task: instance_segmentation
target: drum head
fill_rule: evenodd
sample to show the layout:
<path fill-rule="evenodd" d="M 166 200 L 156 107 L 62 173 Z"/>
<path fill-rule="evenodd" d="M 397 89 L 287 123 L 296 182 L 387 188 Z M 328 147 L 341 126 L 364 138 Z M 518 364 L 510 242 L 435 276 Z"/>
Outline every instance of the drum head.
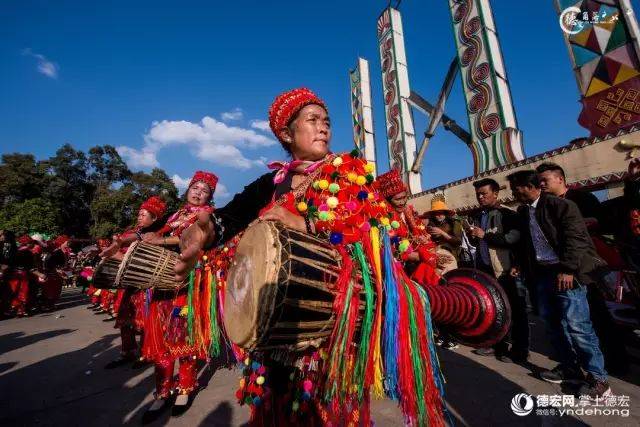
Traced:
<path fill-rule="evenodd" d="M 279 231 L 274 223 L 266 221 L 256 223 L 247 229 L 239 243 L 227 277 L 224 306 L 224 325 L 229 338 L 232 342 L 245 349 L 251 350 L 257 345 L 267 329 L 273 312 L 278 288 L 278 275 L 281 263 L 281 244 L 279 238 Z"/>

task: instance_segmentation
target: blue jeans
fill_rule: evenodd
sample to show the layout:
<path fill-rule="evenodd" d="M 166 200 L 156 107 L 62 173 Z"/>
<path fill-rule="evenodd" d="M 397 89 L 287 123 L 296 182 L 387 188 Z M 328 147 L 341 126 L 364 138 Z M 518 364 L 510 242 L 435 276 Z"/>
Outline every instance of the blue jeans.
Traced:
<path fill-rule="evenodd" d="M 544 271 L 539 271 L 534 284 L 537 295 L 539 313 L 545 322 L 546 330 L 557 357 L 563 367 L 576 369 L 581 367 L 588 373 L 598 380 L 607 380 L 607 375 L 604 366 L 604 358 L 599 346 L 599 341 L 596 335 L 591 322 L 586 287 L 574 279 L 574 286 L 571 290 L 563 291 L 557 291 L 557 282 L 555 269 L 550 267 Z"/>

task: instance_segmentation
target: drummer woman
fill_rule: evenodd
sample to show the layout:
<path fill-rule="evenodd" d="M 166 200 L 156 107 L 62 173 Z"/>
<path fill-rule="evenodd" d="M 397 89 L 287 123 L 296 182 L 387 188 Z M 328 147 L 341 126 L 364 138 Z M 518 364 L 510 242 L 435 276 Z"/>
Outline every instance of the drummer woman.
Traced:
<path fill-rule="evenodd" d="M 184 278 L 195 264 L 198 252 L 204 247 L 218 246 L 243 230 L 255 219 L 279 221 L 289 228 L 326 237 L 346 256 L 343 260 L 355 268 L 354 249 L 360 253 L 368 247 L 367 259 L 357 264 L 360 271 L 369 270 L 368 263 L 373 264 L 373 257 L 381 258 L 371 248 L 383 241 L 368 236 L 387 229 L 379 227 L 381 219 L 390 214 L 373 191 L 373 166 L 360 159 L 357 153 L 334 155 L 329 152 L 331 125 L 325 103 L 307 88 L 298 88 L 276 97 L 269 111 L 270 127 L 293 161 L 270 164 L 276 171 L 263 175 L 234 197 L 228 204 L 211 215 L 199 214 L 197 225 L 191 226 L 181 239 L 181 261 L 176 266 L 177 279 Z M 442 401 L 434 383 L 436 368 L 425 348 L 426 342 L 408 342 L 388 340 L 390 362 L 388 376 L 381 373 L 380 340 L 375 341 L 388 326 L 381 327 L 380 309 L 383 298 L 377 298 L 371 348 L 364 354 L 366 375 L 349 375 L 355 365 L 354 348 L 349 337 L 339 340 L 343 347 L 331 345 L 313 355 L 306 354 L 294 362 L 299 369 L 293 372 L 278 367 L 267 373 L 270 391 L 264 391 L 264 367 L 257 361 L 245 360 L 245 375 L 237 394 L 239 400 L 252 405 L 252 421 L 257 424 L 271 425 L 292 424 L 367 424 L 369 419 L 368 402 L 369 390 L 381 395 L 385 376 L 385 393 L 400 401 L 408 423 L 422 424 L 428 421 L 442 426 Z M 425 309 L 421 300 L 414 299 L 414 312 L 423 327 Z M 344 309 L 336 315 L 349 317 L 348 328 L 355 328 L 357 311 Z M 415 298 L 421 292 L 404 280 L 398 291 L 406 294 L 410 288 Z M 418 375 L 409 361 L 401 369 L 396 366 L 411 359 L 410 352 L 415 353 L 414 362 L 421 367 Z M 396 268 L 398 264 L 393 261 L 388 263 L 391 275 L 402 275 Z M 409 330 L 408 324 L 402 322 L 395 330 Z M 315 371 L 315 378 L 295 376 Z M 341 275 L 351 276 L 352 268 L 344 268 Z M 307 408 L 306 418 L 297 416 Z M 383 283 L 378 273 L 375 285 Z M 428 333 L 424 329 L 418 332 L 425 338 Z M 420 387 L 414 380 L 420 375 Z M 353 306 L 359 303 L 351 299 Z"/>
<path fill-rule="evenodd" d="M 156 387 L 155 400 L 144 415 L 144 422 L 150 422 L 158 417 L 167 406 L 168 399 L 176 388 L 177 395 L 172 412 L 174 416 L 182 415 L 189 407 L 192 401 L 190 397 L 196 386 L 196 361 L 206 359 L 208 355 L 201 351 L 204 346 L 194 341 L 188 342 L 188 292 L 185 287 L 178 291 L 154 290 L 145 325 L 145 338 L 143 344 L 143 357 L 154 362 L 155 367 Z M 212 199 L 218 179 L 213 173 L 197 171 L 190 182 L 186 195 L 187 203 L 167 219 L 165 226 L 157 233 L 147 233 L 142 237 L 145 242 L 170 248 L 177 248 L 181 233 L 197 219 L 198 213 L 202 212 L 208 215 L 213 212 Z M 178 383 L 174 383 L 174 365 L 177 358 L 179 362 Z M 201 334 L 195 334 L 197 339 Z"/>
<path fill-rule="evenodd" d="M 121 354 L 119 358 L 108 363 L 104 368 L 112 369 L 134 361 L 134 367 L 142 367 L 142 360 L 137 360 L 140 354 L 135 334 L 141 334 L 143 343 L 145 291 L 131 287 L 125 289 L 118 289 L 114 309 L 117 314 L 115 327 L 120 329 L 121 341 Z M 162 225 L 162 218 L 165 213 L 166 205 L 162 199 L 156 196 L 152 196 L 141 204 L 138 213 L 136 226 L 126 230 L 122 233 L 113 237 L 113 243 L 99 255 L 103 258 L 108 258 L 112 257 L 121 260 L 131 243 L 142 238 L 142 233 L 157 231 Z"/>

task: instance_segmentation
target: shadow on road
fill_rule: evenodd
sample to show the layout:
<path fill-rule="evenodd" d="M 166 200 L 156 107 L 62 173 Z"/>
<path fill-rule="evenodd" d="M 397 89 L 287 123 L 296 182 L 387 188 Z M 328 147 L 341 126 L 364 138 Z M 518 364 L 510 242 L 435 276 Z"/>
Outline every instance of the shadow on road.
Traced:
<path fill-rule="evenodd" d="M 510 425 L 539 426 L 541 422 L 541 417 L 518 417 L 510 410 L 510 404 L 515 395 L 527 392 L 524 388 L 506 378 L 499 373 L 484 366 L 467 357 L 452 351 L 439 350 L 438 353 L 445 378 L 447 382 L 445 388 L 447 402 L 450 406 L 454 424 L 459 426 Z M 562 426 L 585 426 L 583 422 L 575 418 L 562 417 Z"/>
<path fill-rule="evenodd" d="M 198 427 L 214 426 L 221 427 L 225 427 L 230 426 L 232 421 L 233 415 L 233 409 L 231 405 L 228 401 L 223 401 L 212 411 L 199 423 Z"/>
<path fill-rule="evenodd" d="M 0 412 L 0 425 L 86 425 L 89 420 L 91 425 L 112 425 L 123 424 L 125 418 L 139 406 L 152 389 L 153 383 L 149 371 L 134 370 L 128 367 L 114 370 L 105 375 L 98 371 L 103 370 L 105 362 L 117 357 L 119 350 L 112 343 L 119 334 L 108 334 L 79 350 L 61 354 L 21 368 L 4 375 L 0 379 L 0 398 L 3 408 Z"/>
<path fill-rule="evenodd" d="M 30 335 L 26 335 L 22 332 L 11 333 L 0 336 L 0 349 L 4 353 L 28 346 L 37 342 L 43 340 L 74 332 L 77 330 L 75 329 L 61 329 Z"/>

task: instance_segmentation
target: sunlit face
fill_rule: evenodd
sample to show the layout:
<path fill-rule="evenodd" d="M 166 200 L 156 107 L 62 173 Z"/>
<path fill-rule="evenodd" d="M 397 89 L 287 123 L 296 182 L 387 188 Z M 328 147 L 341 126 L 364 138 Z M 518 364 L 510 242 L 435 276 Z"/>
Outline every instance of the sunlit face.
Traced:
<path fill-rule="evenodd" d="M 390 198 L 389 199 L 390 204 L 397 210 L 400 211 L 404 209 L 407 203 L 408 199 L 408 195 L 406 191 L 401 192 L 394 195 Z"/>
<path fill-rule="evenodd" d="M 493 191 L 490 185 L 486 185 L 475 189 L 476 194 L 476 198 L 478 202 L 481 207 L 491 207 L 495 205 L 498 200 L 498 191 Z"/>
<path fill-rule="evenodd" d="M 538 174 L 540 185 L 541 190 L 547 193 L 550 193 L 558 196 L 564 194 L 565 190 L 565 181 L 559 172 L 550 170 Z"/>
<path fill-rule="evenodd" d="M 312 104 L 304 107 L 300 110 L 296 118 L 291 122 L 290 126 L 282 130 L 281 136 L 289 146 L 292 157 L 296 160 L 304 160 L 315 161 L 323 159 L 329 153 L 329 145 L 331 137 L 331 128 L 329 116 L 324 108 L 316 104 Z"/>
<path fill-rule="evenodd" d="M 137 225 L 142 228 L 151 226 L 154 222 L 157 219 L 150 212 L 145 209 L 141 208 L 138 213 L 137 221 Z"/>
<path fill-rule="evenodd" d="M 187 201 L 191 204 L 197 206 L 202 206 L 206 204 L 210 200 L 211 192 L 209 186 L 205 183 L 201 181 L 198 181 L 189 187 L 187 194 Z"/>

